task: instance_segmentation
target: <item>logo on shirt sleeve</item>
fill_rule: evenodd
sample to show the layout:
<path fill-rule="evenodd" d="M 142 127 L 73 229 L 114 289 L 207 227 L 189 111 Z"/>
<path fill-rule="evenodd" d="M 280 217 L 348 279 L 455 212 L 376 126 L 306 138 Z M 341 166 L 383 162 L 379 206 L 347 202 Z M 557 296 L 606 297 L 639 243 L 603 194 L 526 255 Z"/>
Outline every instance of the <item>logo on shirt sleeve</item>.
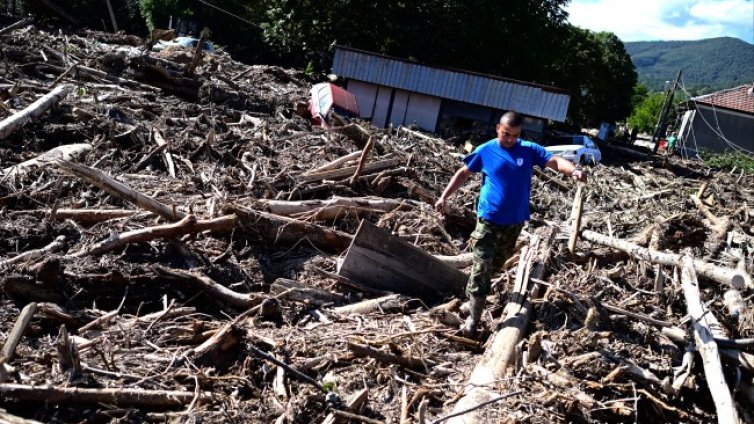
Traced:
<path fill-rule="evenodd" d="M 523 165 L 524 161 L 523 158 L 519 158 L 521 157 L 517 158 L 516 162 L 519 167 Z"/>

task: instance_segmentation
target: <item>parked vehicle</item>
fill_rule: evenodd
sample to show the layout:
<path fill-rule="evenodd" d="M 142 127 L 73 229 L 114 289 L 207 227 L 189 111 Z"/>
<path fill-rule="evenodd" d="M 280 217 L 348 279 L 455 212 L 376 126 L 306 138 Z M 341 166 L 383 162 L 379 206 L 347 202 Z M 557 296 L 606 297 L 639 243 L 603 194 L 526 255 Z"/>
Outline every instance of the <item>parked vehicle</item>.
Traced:
<path fill-rule="evenodd" d="M 157 41 L 152 48 L 153 51 L 161 51 L 169 47 L 178 47 L 191 49 L 195 49 L 198 44 L 199 39 L 192 37 L 177 37 L 170 41 L 161 40 Z M 213 45 L 210 41 L 205 40 L 203 48 L 206 52 L 214 53 L 215 49 Z"/>
<path fill-rule="evenodd" d="M 553 154 L 567 159 L 577 164 L 586 164 L 593 165 L 602 160 L 601 152 L 593 139 L 584 135 L 568 135 L 564 136 L 556 136 L 549 139 L 545 146 L 546 150 Z"/>

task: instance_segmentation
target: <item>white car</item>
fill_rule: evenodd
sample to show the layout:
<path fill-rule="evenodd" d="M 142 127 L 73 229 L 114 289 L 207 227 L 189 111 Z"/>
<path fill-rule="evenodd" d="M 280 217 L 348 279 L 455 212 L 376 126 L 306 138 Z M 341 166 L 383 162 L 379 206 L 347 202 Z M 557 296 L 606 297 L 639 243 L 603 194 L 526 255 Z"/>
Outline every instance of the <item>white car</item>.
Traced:
<path fill-rule="evenodd" d="M 199 39 L 192 37 L 178 37 L 171 41 L 158 40 L 151 49 L 158 52 L 163 50 L 169 47 L 177 47 L 182 48 L 195 49 L 198 44 Z M 204 41 L 204 50 L 211 53 L 215 52 L 215 49 L 213 45 L 210 41 Z"/>
<path fill-rule="evenodd" d="M 569 135 L 567 136 L 561 136 L 553 137 L 546 145 L 546 150 L 553 154 L 567 159 L 576 164 L 586 164 L 593 165 L 602 160 L 601 152 L 596 144 L 590 137 L 582 135 Z"/>

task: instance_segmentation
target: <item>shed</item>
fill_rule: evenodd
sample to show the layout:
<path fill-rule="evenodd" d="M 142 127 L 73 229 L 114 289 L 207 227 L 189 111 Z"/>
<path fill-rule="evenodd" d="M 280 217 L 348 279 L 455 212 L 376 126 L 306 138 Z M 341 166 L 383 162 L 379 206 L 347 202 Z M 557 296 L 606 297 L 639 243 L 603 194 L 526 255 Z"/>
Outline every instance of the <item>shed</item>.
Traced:
<path fill-rule="evenodd" d="M 705 149 L 716 152 L 735 151 L 754 154 L 754 85 L 744 85 L 692 98 L 683 105 L 688 109 L 683 115 L 678 133 L 681 145 L 690 153 L 694 154 L 701 149 Z"/>
<path fill-rule="evenodd" d="M 425 131 L 443 133 L 453 130 L 470 130 L 478 126 L 488 131 L 505 111 L 514 110 L 524 115 L 523 136 L 538 140 L 543 133 L 546 120 L 565 121 L 570 98 L 569 94 L 563 89 L 462 70 L 435 67 L 407 60 L 341 46 L 336 46 L 332 70 L 338 77 L 347 79 L 347 89 L 356 96 L 361 118 L 370 119 L 375 126 L 382 127 L 414 124 Z"/>

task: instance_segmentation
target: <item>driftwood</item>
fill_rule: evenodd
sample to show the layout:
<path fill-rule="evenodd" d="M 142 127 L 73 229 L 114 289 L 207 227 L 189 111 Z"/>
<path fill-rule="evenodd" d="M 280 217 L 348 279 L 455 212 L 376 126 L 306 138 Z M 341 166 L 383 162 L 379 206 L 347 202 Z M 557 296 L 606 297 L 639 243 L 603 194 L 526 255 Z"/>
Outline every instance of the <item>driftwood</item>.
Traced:
<path fill-rule="evenodd" d="M 540 286 L 536 283 L 530 288 L 529 283 L 530 277 L 541 279 L 550 256 L 550 236 L 544 239 L 534 236 L 530 242 L 530 247 L 526 247 L 522 252 L 516 276 L 516 281 L 510 302 L 506 306 L 498 321 L 496 331 L 489 346 L 473 370 L 467 382 L 463 397 L 453 406 L 453 413 L 463 411 L 490 398 L 494 381 L 502 377 L 513 358 L 516 346 L 522 338 L 532 312 L 532 299 L 536 299 L 539 295 Z M 481 422 L 479 410 L 454 418 L 448 423 L 474 423 Z"/>
<path fill-rule="evenodd" d="M 0 122 L 0 139 L 5 139 L 18 128 L 28 122 L 39 117 L 49 109 L 67 96 L 72 86 L 64 85 L 56 88 L 21 111 L 16 113 Z"/>
<path fill-rule="evenodd" d="M 103 171 L 73 162 L 64 160 L 58 160 L 54 162 L 61 168 L 88 183 L 98 187 L 110 194 L 130 202 L 139 207 L 157 214 L 172 221 L 184 218 L 186 214 L 177 210 L 175 206 L 171 207 L 155 200 L 129 187 L 125 184 L 115 180 Z"/>
<path fill-rule="evenodd" d="M 42 248 L 24 252 L 12 258 L 0 261 L 0 268 L 5 266 L 17 264 L 23 262 L 30 262 L 49 254 L 62 250 L 65 245 L 65 236 L 57 236 L 54 241 Z"/>
<path fill-rule="evenodd" d="M 366 314 L 379 311 L 386 313 L 390 313 L 400 311 L 403 307 L 403 305 L 407 299 L 397 294 L 389 295 L 374 299 L 365 300 L 354 304 L 333 308 L 332 312 L 343 315 L 356 314 Z"/>
<path fill-rule="evenodd" d="M 20 28 L 32 22 L 32 20 L 27 18 L 18 21 L 1 29 L 0 30 L 0 35 L 3 35 L 11 32 L 16 29 Z"/>
<path fill-rule="evenodd" d="M 574 198 L 570 220 L 571 224 L 571 229 L 568 241 L 568 250 L 572 253 L 574 252 L 580 228 L 582 211 L 583 210 L 584 194 L 584 184 L 578 184 Z"/>
<path fill-rule="evenodd" d="M 27 419 L 13 415 L 9 413 L 4 409 L 0 408 L 0 423 L 7 424 L 43 424 L 40 422 L 35 420 Z"/>
<path fill-rule="evenodd" d="M 358 158 L 362 155 L 362 151 L 356 151 L 340 157 L 326 164 L 310 170 L 303 173 L 302 175 L 316 174 L 338 168 L 342 165 L 350 161 L 352 161 Z"/>
<path fill-rule="evenodd" d="M 34 386 L 19 384 L 4 383 L 0 385 L 0 394 L 4 398 L 19 401 L 31 401 L 81 404 L 104 403 L 122 406 L 143 407 L 174 407 L 189 404 L 197 395 L 193 392 L 169 390 L 154 390 L 119 388 L 94 388 L 60 387 L 47 385 L 43 386 Z M 208 393 L 200 393 L 197 398 L 204 401 L 209 401 L 213 398 Z"/>
<path fill-rule="evenodd" d="M 597 243 L 624 251 L 628 253 L 635 258 L 657 264 L 672 266 L 680 262 L 681 256 L 676 254 L 661 252 L 645 248 L 633 243 L 624 240 L 613 238 L 588 230 L 583 230 L 580 235 L 585 239 L 592 242 Z M 711 280 L 739 289 L 749 285 L 751 280 L 748 276 L 738 270 L 718 266 L 699 260 L 694 260 L 693 264 L 697 273 Z"/>
<path fill-rule="evenodd" d="M 59 146 L 54 148 L 31 159 L 10 167 L 3 169 L 3 174 L 8 175 L 19 175 L 24 174 L 36 167 L 41 167 L 56 159 L 72 160 L 92 150 L 91 144 L 81 143 Z"/>
<path fill-rule="evenodd" d="M 153 268 L 160 276 L 172 278 L 178 281 L 183 281 L 195 287 L 200 288 L 206 292 L 212 297 L 224 303 L 235 307 L 244 308 L 249 308 L 261 304 L 266 297 L 262 297 L 254 294 L 246 294 L 233 291 L 209 278 L 201 273 L 188 271 L 156 265 Z"/>
<path fill-rule="evenodd" d="M 391 199 L 365 197 L 357 198 L 333 197 L 325 200 L 286 201 L 270 199 L 260 199 L 254 201 L 256 209 L 266 211 L 276 215 L 285 216 L 304 217 L 316 220 L 334 220 L 349 214 L 358 214 L 363 211 L 383 213 L 391 211 L 410 202 Z"/>
<path fill-rule="evenodd" d="M 235 204 L 229 204 L 224 207 L 224 213 L 234 214 L 238 216 L 241 229 L 248 234 L 260 236 L 267 241 L 276 244 L 293 244 L 298 242 L 307 241 L 317 248 L 331 252 L 341 252 L 347 248 L 352 239 L 348 234 L 335 230 L 298 220 L 258 211 Z"/>
<path fill-rule="evenodd" d="M 713 338 L 713 334 L 710 328 L 710 320 L 714 318 L 703 306 L 700 298 L 700 294 L 693 258 L 688 255 L 682 258 L 681 283 L 689 314 L 692 320 L 692 325 L 697 349 L 702 357 L 706 380 L 716 407 L 719 423 L 726 423 L 737 424 L 739 420 L 731 394 L 724 377 L 717 346 Z"/>
<path fill-rule="evenodd" d="M 97 243 L 71 255 L 77 257 L 100 255 L 122 248 L 132 243 L 138 243 L 163 238 L 175 237 L 187 234 L 192 234 L 205 231 L 222 232 L 228 232 L 234 228 L 237 224 L 237 218 L 233 215 L 228 215 L 208 220 L 198 220 L 192 215 L 187 215 L 179 222 L 129 231 L 124 233 L 112 236 L 107 239 Z"/>
<path fill-rule="evenodd" d="M 323 171 L 318 173 L 304 174 L 300 175 L 297 179 L 297 181 L 303 183 L 320 181 L 328 179 L 342 179 L 354 175 L 359 167 L 356 165 L 338 169 Z M 398 159 L 388 159 L 370 163 L 363 166 L 360 173 L 363 174 L 373 173 L 396 167 L 401 163 Z"/>
<path fill-rule="evenodd" d="M 32 302 L 25 306 L 17 318 L 11 331 L 8 335 L 0 351 L 0 384 L 8 380 L 8 371 L 6 368 L 6 364 L 12 360 L 15 354 L 15 351 L 21 339 L 37 309 L 37 304 Z"/>

